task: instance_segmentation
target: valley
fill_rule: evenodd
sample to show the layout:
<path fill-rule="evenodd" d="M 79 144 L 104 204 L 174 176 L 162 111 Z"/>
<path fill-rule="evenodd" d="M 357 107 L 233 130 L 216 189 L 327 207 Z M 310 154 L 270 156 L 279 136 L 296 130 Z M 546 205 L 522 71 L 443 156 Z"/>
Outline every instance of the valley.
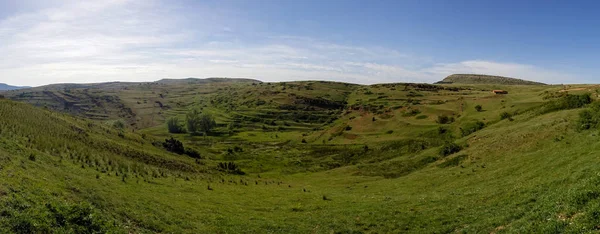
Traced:
<path fill-rule="evenodd" d="M 219 78 L 190 79 L 137 83 L 63 84 L 0 92 L 0 150 L 0 214 L 0 232 L 44 233 L 57 230 L 82 233 L 347 233 L 548 232 L 586 232 L 595 230 L 600 202 L 598 143 L 600 116 L 597 87 L 592 85 L 512 84 L 510 78 L 495 82 L 473 82 L 470 78 L 452 83 L 432 84 L 397 83 L 366 85 L 321 81 L 305 81 L 268 83 L 256 80 Z M 187 118 L 193 110 L 211 117 L 215 122 L 210 131 L 189 132 Z M 173 119 L 184 129 L 179 133 L 170 132 L 166 123 Z M 509 94 L 495 94 L 491 90 L 505 90 Z"/>

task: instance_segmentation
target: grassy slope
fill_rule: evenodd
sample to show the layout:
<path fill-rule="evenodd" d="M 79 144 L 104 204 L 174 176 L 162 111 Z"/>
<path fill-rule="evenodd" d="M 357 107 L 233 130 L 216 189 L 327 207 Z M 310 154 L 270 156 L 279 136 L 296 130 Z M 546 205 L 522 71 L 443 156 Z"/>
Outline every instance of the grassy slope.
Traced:
<path fill-rule="evenodd" d="M 180 100 L 184 105 L 164 112 L 166 116 L 181 115 L 187 108 L 200 107 L 213 113 L 222 125 L 236 118 L 234 113 L 255 117 L 262 114 L 251 109 L 281 111 L 276 108 L 293 100 L 289 95 L 293 91 L 296 95 L 344 100 L 354 107 L 325 117 L 340 116 L 332 121 L 292 121 L 283 130 L 261 129 L 264 124 L 246 120 L 239 133 L 206 137 L 174 136 L 199 149 L 206 158 L 199 164 L 184 156 L 173 155 L 151 145 L 154 138 L 161 139 L 167 136 L 164 126 L 145 129 L 146 139 L 125 130 L 125 139 L 118 136 L 118 130 L 85 120 L 81 120 L 7 101 L 0 101 L 1 134 L 0 149 L 3 182 L 0 186 L 3 213 L 0 217 L 5 232 L 17 221 L 36 224 L 38 228 L 50 227 L 54 216 L 46 204 L 75 208 L 93 206 L 93 210 L 109 221 L 95 220 L 107 229 L 138 232 L 275 232 L 286 233 L 363 231 L 368 232 L 489 232 L 496 231 L 523 232 L 584 231 L 594 229 L 599 205 L 598 160 L 592 152 L 598 151 L 597 131 L 574 132 L 572 125 L 578 110 L 561 111 L 539 116 L 526 111 L 544 103 L 541 94 L 547 90 L 554 92 L 563 87 L 551 86 L 507 86 L 473 85 L 460 90 L 425 91 L 401 84 L 356 87 L 316 82 L 308 90 L 305 83 L 296 86 L 273 84 L 228 86 L 209 94 L 192 97 L 171 91 L 166 95 Z M 435 121 L 440 114 L 454 115 L 456 122 L 446 126 L 457 136 L 460 126 L 475 120 L 487 122 L 489 127 L 465 137 L 458 137 L 456 142 L 470 146 L 458 154 L 437 158 L 437 138 L 423 133 L 436 131 L 439 126 Z M 214 166 L 220 160 L 234 161 L 251 174 L 244 176 L 228 175 L 215 171 Z M 430 145 L 424 150 L 408 149 L 401 139 L 422 139 Z M 499 121 L 499 114 L 503 111 L 521 113 L 512 120 Z M 511 95 L 497 97 L 488 92 L 495 88 L 508 89 Z M 222 152 L 235 145 L 242 146 L 244 152 L 231 155 Z M 142 152 L 142 157 L 133 158 L 125 149 L 134 148 Z M 284 120 L 271 116 L 262 116 L 282 127 Z M 446 162 L 459 157 L 463 159 L 454 166 L 441 167 Z M 402 115 L 414 108 L 422 112 L 414 116 Z M 108 166 L 108 158 L 126 166 Z M 79 128 L 90 134 L 87 138 L 79 138 Z M 479 103 L 486 111 L 476 112 L 473 107 Z M 256 106 L 257 99 L 264 100 L 267 104 Z M 333 110 L 317 109 L 315 113 L 325 113 Z M 167 163 L 156 163 L 156 158 L 164 159 Z M 299 143 L 301 139 L 308 139 L 308 144 Z M 345 126 L 352 126 L 352 130 L 344 131 Z M 586 92 L 574 86 L 575 92 Z M 363 145 L 369 146 L 369 151 L 363 151 Z M 33 152 L 36 161 L 28 159 Z M 231 101 L 215 103 L 219 99 Z"/>
<path fill-rule="evenodd" d="M 438 83 L 444 83 L 449 84 L 453 83 L 458 84 L 492 84 L 513 85 L 544 85 L 543 83 L 513 78 L 498 76 L 485 75 L 471 74 L 454 74 L 447 77 Z"/>

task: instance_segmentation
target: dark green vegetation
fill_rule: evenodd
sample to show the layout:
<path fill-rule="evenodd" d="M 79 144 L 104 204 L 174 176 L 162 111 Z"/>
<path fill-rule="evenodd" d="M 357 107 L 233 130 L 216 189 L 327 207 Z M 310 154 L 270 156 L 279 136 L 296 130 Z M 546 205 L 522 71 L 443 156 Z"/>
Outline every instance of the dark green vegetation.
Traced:
<path fill-rule="evenodd" d="M 595 153 L 600 150 L 600 107 L 595 86 L 510 86 L 487 84 L 470 85 L 382 84 L 368 86 L 320 81 L 269 83 L 247 80 L 212 79 L 208 80 L 165 80 L 154 83 L 118 83 L 87 85 L 60 85 L 0 93 L 8 98 L 36 105 L 0 99 L 0 233 L 299 233 L 396 233 L 505 232 L 514 233 L 593 232 L 597 227 L 600 204 L 600 161 Z M 509 95 L 493 95 L 493 89 L 508 90 Z"/>
<path fill-rule="evenodd" d="M 539 82 L 529 81 L 520 79 L 498 76 L 485 75 L 471 74 L 454 74 L 447 77 L 438 83 L 441 84 L 486 84 L 509 85 L 546 85 Z"/>

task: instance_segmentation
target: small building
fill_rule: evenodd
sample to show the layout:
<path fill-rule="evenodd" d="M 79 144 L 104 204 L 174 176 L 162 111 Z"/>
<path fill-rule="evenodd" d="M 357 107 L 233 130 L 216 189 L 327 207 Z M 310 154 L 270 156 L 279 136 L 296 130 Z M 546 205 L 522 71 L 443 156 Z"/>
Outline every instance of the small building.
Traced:
<path fill-rule="evenodd" d="M 492 92 L 495 94 L 508 94 L 508 91 L 502 90 L 493 90 Z"/>

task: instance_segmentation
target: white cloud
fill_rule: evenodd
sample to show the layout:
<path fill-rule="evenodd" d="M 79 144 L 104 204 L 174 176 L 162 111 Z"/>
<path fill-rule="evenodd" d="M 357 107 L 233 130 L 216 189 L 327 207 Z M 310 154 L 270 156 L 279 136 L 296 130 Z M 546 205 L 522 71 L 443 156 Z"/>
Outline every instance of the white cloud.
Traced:
<path fill-rule="evenodd" d="M 195 9 L 192 15 L 184 14 L 178 6 L 171 6 L 170 2 L 117 0 L 104 1 L 86 1 L 62 2 L 52 7 L 25 14 L 16 15 L 0 20 L 0 74 L 0 82 L 21 85 L 39 85 L 53 83 L 79 83 L 113 81 L 150 81 L 168 77 L 174 78 L 193 77 L 247 77 L 270 81 L 311 80 L 333 80 L 365 84 L 387 82 L 434 82 L 454 73 L 479 73 L 509 76 L 548 82 L 557 82 L 571 76 L 534 66 L 478 60 L 439 64 L 426 57 L 407 54 L 392 49 L 375 46 L 354 46 L 342 45 L 305 37 L 274 35 L 259 30 L 248 20 L 238 19 L 213 9 Z M 202 20 L 197 20 L 194 15 L 202 15 Z"/>

